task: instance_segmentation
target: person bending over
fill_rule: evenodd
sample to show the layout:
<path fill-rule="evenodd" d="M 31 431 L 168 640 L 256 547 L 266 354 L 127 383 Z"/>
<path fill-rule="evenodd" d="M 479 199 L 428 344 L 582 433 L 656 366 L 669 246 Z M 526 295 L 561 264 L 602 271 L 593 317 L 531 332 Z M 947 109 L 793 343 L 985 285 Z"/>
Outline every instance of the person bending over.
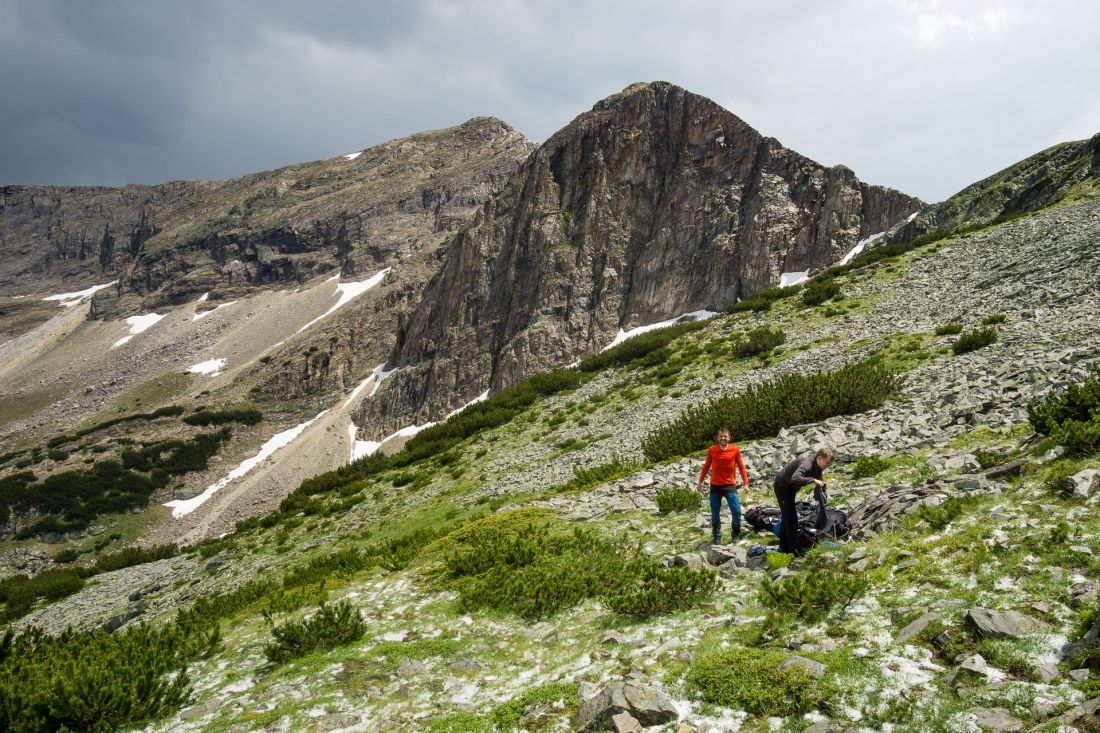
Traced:
<path fill-rule="evenodd" d="M 815 453 L 811 452 L 797 457 L 785 466 L 776 476 L 773 488 L 781 511 L 780 528 L 780 551 L 800 555 L 805 553 L 798 548 L 797 539 L 798 518 L 795 504 L 797 491 L 804 486 L 812 485 L 823 493 L 827 486 L 823 478 L 823 472 L 831 466 L 834 460 L 833 451 L 825 446 Z"/>
<path fill-rule="evenodd" d="M 735 471 L 740 471 L 744 491 L 748 492 L 749 480 L 740 449 L 730 442 L 730 431 L 722 426 L 716 433 L 716 444 L 709 448 L 696 488 L 700 491 L 709 471 L 710 475 L 710 490 L 709 495 L 711 514 L 712 540 L 716 544 L 721 541 L 720 523 L 721 504 L 724 497 L 731 513 L 731 541 L 737 540 L 740 534 L 741 510 Z"/>

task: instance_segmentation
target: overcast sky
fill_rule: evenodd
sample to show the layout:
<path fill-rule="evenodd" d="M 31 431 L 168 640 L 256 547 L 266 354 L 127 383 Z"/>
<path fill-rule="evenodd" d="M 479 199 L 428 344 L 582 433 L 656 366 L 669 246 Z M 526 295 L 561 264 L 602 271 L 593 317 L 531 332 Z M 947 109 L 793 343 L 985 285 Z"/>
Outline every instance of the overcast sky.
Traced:
<path fill-rule="evenodd" d="M 603 98 L 637 81 L 667 80 L 715 100 L 763 133 L 824 164 L 847 164 L 863 179 L 935 201 L 1048 145 L 1100 133 L 1100 3 L 1090 0 L 979 2 L 968 0 L 761 0 L 574 2 L 563 0 L 403 0 L 399 3 L 333 0 L 0 0 L 0 183 L 97 184 L 151 183 L 184 178 L 227 178 L 291 163 L 335 156 L 421 130 L 452 126 L 477 115 L 496 115 L 539 142 Z"/>

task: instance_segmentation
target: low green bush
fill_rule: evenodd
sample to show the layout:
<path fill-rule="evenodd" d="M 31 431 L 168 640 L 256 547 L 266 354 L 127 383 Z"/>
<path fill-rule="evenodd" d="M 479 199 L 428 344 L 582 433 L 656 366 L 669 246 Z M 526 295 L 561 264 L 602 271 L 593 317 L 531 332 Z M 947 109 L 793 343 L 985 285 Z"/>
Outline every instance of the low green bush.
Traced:
<path fill-rule="evenodd" d="M 646 618 L 656 614 L 689 609 L 695 606 L 699 599 L 709 595 L 716 589 L 718 582 L 717 575 L 708 571 L 699 571 L 684 567 L 666 567 L 648 558 L 638 557 L 628 563 L 622 576 L 617 584 L 603 594 L 603 601 L 614 613 L 641 618 Z"/>
<path fill-rule="evenodd" d="M 577 465 L 573 466 L 574 478 L 564 484 L 554 486 L 547 490 L 551 493 L 571 491 L 582 491 L 619 478 L 635 473 L 643 467 L 641 463 L 624 458 L 622 455 L 616 454 L 610 462 L 587 468 Z M 599 439 L 594 437 L 593 442 Z"/>
<path fill-rule="evenodd" d="M 53 564 L 65 564 L 70 563 L 78 559 L 81 553 L 75 548 L 67 548 L 59 552 L 52 558 Z"/>
<path fill-rule="evenodd" d="M 349 601 L 344 600 L 332 605 L 322 603 L 311 617 L 300 621 L 291 621 L 281 625 L 272 625 L 273 642 L 266 646 L 264 652 L 269 661 L 279 664 L 318 650 L 337 648 L 361 639 L 367 630 L 361 614 Z"/>
<path fill-rule="evenodd" d="M 852 474 L 852 478 L 857 480 L 874 476 L 889 468 L 891 463 L 882 457 L 874 455 L 864 455 L 859 458 L 854 465 Z"/>
<path fill-rule="evenodd" d="M 178 554 L 179 548 L 173 544 L 164 544 L 147 548 L 129 547 L 114 553 L 102 556 L 97 559 L 93 568 L 96 573 L 109 572 L 172 557 Z"/>
<path fill-rule="evenodd" d="M 865 592 L 869 585 L 869 579 L 863 574 L 854 574 L 817 560 L 808 563 L 802 572 L 776 580 L 766 578 L 760 583 L 759 592 L 760 602 L 768 612 L 770 624 L 779 624 L 784 619 L 797 618 L 800 622 L 810 624 L 820 621 L 834 608 L 845 608 Z"/>
<path fill-rule="evenodd" d="M 202 408 L 183 418 L 183 421 L 191 425 L 199 426 L 222 425 L 226 423 L 233 422 L 251 426 L 259 423 L 263 418 L 262 411 L 249 404 L 242 404 L 220 410 L 211 410 Z"/>
<path fill-rule="evenodd" d="M 1005 314 L 997 313 L 985 317 L 981 320 L 982 325 L 989 326 L 1004 323 L 1006 319 Z"/>
<path fill-rule="evenodd" d="M 1095 639 L 1090 642 L 1083 642 L 1084 637 L 1093 629 L 1100 626 L 1100 601 L 1093 601 L 1091 605 L 1085 607 L 1078 612 L 1071 635 L 1071 640 L 1078 642 L 1071 655 L 1069 662 L 1075 668 L 1088 668 L 1092 670 L 1100 670 L 1100 639 Z"/>
<path fill-rule="evenodd" d="M 660 490 L 655 497 L 655 501 L 661 514 L 697 510 L 700 505 L 700 497 L 698 493 L 690 488 L 678 487 L 667 487 Z"/>
<path fill-rule="evenodd" d="M 689 670 L 686 679 L 688 688 L 698 692 L 706 702 L 725 707 L 743 710 L 753 716 L 788 716 L 804 714 L 820 707 L 836 694 L 834 685 L 826 679 L 817 679 L 805 668 L 794 664 L 781 668 L 788 655 L 776 650 L 735 647 L 704 655 L 695 661 Z"/>
<path fill-rule="evenodd" d="M 170 623 L 155 627 L 143 625 L 111 634 L 101 631 L 90 633 L 70 629 L 54 636 L 32 626 L 16 634 L 10 630 L 0 642 L 0 730 L 16 733 L 98 733 L 133 728 L 171 712 L 188 701 L 191 685 L 187 670 L 188 663 L 213 649 L 219 639 L 216 629 L 205 625 Z"/>
<path fill-rule="evenodd" d="M 431 551 L 443 559 L 438 582 L 458 591 L 461 610 L 490 609 L 514 614 L 530 620 L 544 618 L 589 598 L 601 598 L 614 612 L 643 617 L 691 606 L 714 590 L 716 580 L 711 573 L 684 574 L 683 568 L 665 568 L 624 538 L 610 537 L 588 527 L 569 527 L 546 513 L 521 510 L 480 519 L 449 535 Z"/>
<path fill-rule="evenodd" d="M 70 568 L 48 568 L 33 576 L 21 575 L 10 576 L 0 580 L 0 603 L 4 604 L 3 611 L 0 615 L 0 623 L 13 621 L 29 613 L 37 601 L 41 599 L 55 601 L 73 594 L 82 589 L 84 585 L 84 579 L 78 571 Z"/>
<path fill-rule="evenodd" d="M 1031 402 L 1028 406 L 1029 422 L 1036 432 L 1047 435 L 1066 448 L 1071 455 L 1085 455 L 1100 451 L 1100 368 L 1096 368 L 1089 377 L 1079 383 L 1069 385 L 1066 389 L 1053 392 Z"/>
<path fill-rule="evenodd" d="M 638 360 L 640 366 L 654 366 L 665 360 L 669 355 L 667 351 L 659 354 L 659 358 L 655 357 L 654 363 L 641 363 L 645 358 L 665 347 L 681 336 L 702 329 L 707 325 L 705 321 L 687 321 L 636 335 L 613 347 L 587 357 L 581 361 L 578 368 L 583 372 L 595 372 L 610 368 L 624 366 Z"/>
<path fill-rule="evenodd" d="M 768 311 L 775 302 L 791 297 L 802 290 L 801 284 L 780 288 L 770 288 L 751 294 L 728 307 L 727 311 L 732 314 L 751 311 L 756 312 Z"/>
<path fill-rule="evenodd" d="M 735 442 L 774 436 L 782 427 L 820 421 L 836 415 L 854 414 L 878 407 L 900 387 L 900 379 L 874 359 L 848 365 L 834 371 L 810 375 L 788 374 L 750 387 L 740 394 L 711 401 L 685 410 L 678 419 L 651 432 L 642 442 L 643 453 L 651 462 L 688 455 L 708 447 L 717 428 L 727 425 Z"/>
<path fill-rule="evenodd" d="M 935 506 L 924 504 L 918 507 L 915 517 L 925 522 L 935 531 L 942 530 L 962 514 L 964 507 L 964 502 L 957 498 L 951 498 L 941 504 Z"/>
<path fill-rule="evenodd" d="M 952 344 L 952 350 L 955 355 L 959 355 L 977 350 L 996 342 L 999 338 L 996 329 L 989 327 L 975 329 L 975 330 L 964 333 Z"/>
<path fill-rule="evenodd" d="M 940 326 L 935 329 L 935 335 L 939 336 L 950 335 L 955 335 L 961 333 L 963 329 L 962 323 L 952 322 Z"/>
<path fill-rule="evenodd" d="M 829 300 L 834 299 L 841 295 L 841 286 L 835 279 L 828 277 L 820 276 L 813 279 L 803 288 L 801 301 L 806 306 L 815 306 L 820 305 Z"/>
<path fill-rule="evenodd" d="M 786 335 L 782 329 L 778 328 L 773 329 L 766 327 L 761 327 L 752 330 L 742 338 L 735 342 L 732 348 L 733 355 L 744 358 L 749 358 L 754 356 L 770 354 L 774 349 L 786 341 Z"/>

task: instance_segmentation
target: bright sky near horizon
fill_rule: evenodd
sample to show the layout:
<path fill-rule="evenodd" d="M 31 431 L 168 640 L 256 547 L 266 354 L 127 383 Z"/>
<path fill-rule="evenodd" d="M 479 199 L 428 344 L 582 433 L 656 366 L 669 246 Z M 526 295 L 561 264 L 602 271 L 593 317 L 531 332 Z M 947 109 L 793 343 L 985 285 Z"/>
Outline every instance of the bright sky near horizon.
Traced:
<path fill-rule="evenodd" d="M 845 163 L 861 178 L 934 201 L 1052 144 L 1100 133 L 1100 54 L 1094 50 L 1100 3 L 1084 0 L 978 2 L 974 0 L 775 0 L 694 0 L 690 2 L 530 0 L 404 0 L 396 2 L 349 0 L 192 0 L 183 4 L 140 0 L 0 0 L 0 130 L 0 183 L 117 185 L 189 178 L 217 179 L 347 153 L 419 131 L 450 126 L 481 114 L 499 117 L 540 142 L 599 100 L 637 81 L 667 80 L 710 98 L 785 145 L 826 165 Z"/>

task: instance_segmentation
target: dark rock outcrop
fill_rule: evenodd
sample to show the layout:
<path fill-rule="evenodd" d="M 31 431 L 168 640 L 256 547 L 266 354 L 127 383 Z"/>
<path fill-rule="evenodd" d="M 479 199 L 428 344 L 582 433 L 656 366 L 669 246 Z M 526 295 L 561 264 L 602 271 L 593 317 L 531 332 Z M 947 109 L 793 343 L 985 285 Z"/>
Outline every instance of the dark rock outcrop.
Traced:
<path fill-rule="evenodd" d="M 501 389 L 528 374 L 572 361 L 605 345 L 620 328 L 650 323 L 699 309 L 721 309 L 749 293 L 775 285 L 784 271 L 817 270 L 835 262 L 867 235 L 880 232 L 921 208 L 920 201 L 895 191 L 862 183 L 844 166 L 828 168 L 783 147 L 713 102 L 667 83 L 638 84 L 597 104 L 544 143 L 477 214 L 474 221 L 450 243 L 443 265 L 403 324 L 391 365 L 403 367 L 360 419 L 366 424 L 406 424 L 438 417 L 486 389 Z"/>

